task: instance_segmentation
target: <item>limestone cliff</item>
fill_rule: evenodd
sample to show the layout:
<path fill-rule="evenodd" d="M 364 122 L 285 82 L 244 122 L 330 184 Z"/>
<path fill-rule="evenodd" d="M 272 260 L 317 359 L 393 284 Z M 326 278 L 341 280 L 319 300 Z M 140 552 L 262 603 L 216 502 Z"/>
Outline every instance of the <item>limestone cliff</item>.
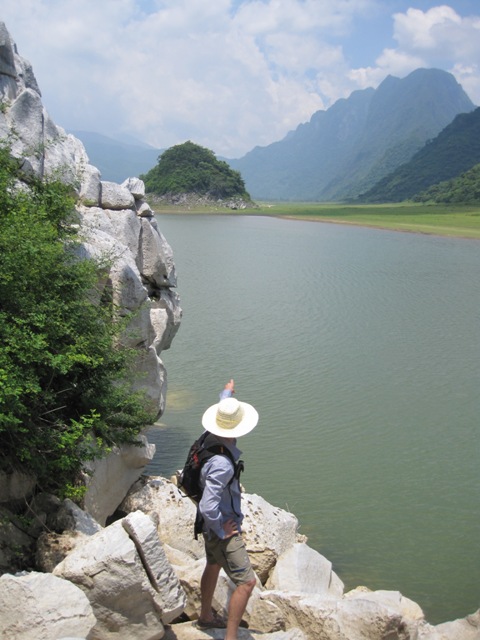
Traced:
<path fill-rule="evenodd" d="M 74 186 L 78 197 L 77 206 L 81 221 L 82 256 L 105 256 L 110 266 L 102 285 L 112 291 L 114 305 L 120 315 L 131 317 L 127 337 L 129 344 L 138 348 L 136 385 L 146 391 L 153 410 L 160 414 L 164 411 L 166 388 L 166 372 L 160 357 L 162 350 L 168 349 L 180 323 L 181 313 L 178 296 L 174 290 L 176 286 L 176 275 L 171 248 L 159 229 L 151 209 L 146 201 L 143 182 L 135 178 L 128 179 L 121 185 L 101 180 L 100 170 L 90 164 L 83 144 L 54 123 L 43 106 L 40 91 L 30 63 L 21 57 L 4 23 L 0 23 L 0 139 L 8 140 L 14 156 L 20 159 L 23 174 L 41 177 L 54 176 Z"/>

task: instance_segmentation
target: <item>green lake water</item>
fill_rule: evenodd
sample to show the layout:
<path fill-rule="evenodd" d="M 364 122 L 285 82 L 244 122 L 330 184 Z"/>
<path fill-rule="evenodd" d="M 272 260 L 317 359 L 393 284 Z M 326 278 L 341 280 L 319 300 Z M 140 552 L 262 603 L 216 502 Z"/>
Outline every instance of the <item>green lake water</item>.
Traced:
<path fill-rule="evenodd" d="M 338 225 L 244 216 L 161 216 L 156 217 L 161 230 L 173 248 L 184 320 L 170 350 L 161 354 L 168 372 L 167 409 L 159 424 L 149 432 L 149 439 L 157 445 L 157 453 L 147 472 L 167 476 L 183 464 L 189 445 L 201 431 L 200 418 L 230 377 L 235 378 L 237 397 L 253 404 L 261 414 L 258 428 L 239 441 L 247 466 L 242 481 L 248 493 L 258 493 L 271 503 L 293 512 L 300 520 L 300 532 L 308 536 L 309 545 L 330 559 L 347 589 L 363 584 L 372 589 L 398 590 L 419 604 L 432 624 L 471 614 L 480 604 L 480 242 Z"/>

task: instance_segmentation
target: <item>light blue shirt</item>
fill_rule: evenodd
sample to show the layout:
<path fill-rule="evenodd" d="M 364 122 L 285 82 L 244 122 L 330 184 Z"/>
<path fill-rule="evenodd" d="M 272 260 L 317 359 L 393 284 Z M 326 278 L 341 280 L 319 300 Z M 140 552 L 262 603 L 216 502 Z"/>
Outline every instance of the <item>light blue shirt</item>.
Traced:
<path fill-rule="evenodd" d="M 200 512 L 204 519 L 203 529 L 207 534 L 214 533 L 221 539 L 225 538 L 223 525 L 227 520 L 234 519 L 240 532 L 243 519 L 241 511 L 241 495 L 239 479 L 235 479 L 229 484 L 234 474 L 234 470 L 231 460 L 223 455 L 215 455 L 204 464 L 201 471 L 200 482 L 203 489 L 203 494 L 199 504 Z M 227 447 L 232 454 L 235 461 L 240 458 L 241 452 L 234 442 L 228 442 L 226 438 L 218 437 L 219 441 Z M 220 395 L 220 399 L 232 396 L 230 391 L 224 390 Z"/>

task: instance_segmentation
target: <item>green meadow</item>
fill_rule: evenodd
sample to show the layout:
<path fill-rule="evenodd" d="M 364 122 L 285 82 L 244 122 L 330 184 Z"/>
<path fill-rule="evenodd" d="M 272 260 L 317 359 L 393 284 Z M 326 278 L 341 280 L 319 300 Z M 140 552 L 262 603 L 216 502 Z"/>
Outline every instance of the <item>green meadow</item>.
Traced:
<path fill-rule="evenodd" d="M 367 226 L 398 231 L 480 239 L 480 205 L 436 205 L 405 203 L 398 204 L 352 205 L 337 203 L 297 203 L 275 202 L 259 202 L 256 207 L 237 211 L 214 205 L 185 208 L 178 206 L 165 206 L 153 205 L 157 214 L 220 214 L 243 215 L 261 215 L 311 221 Z"/>

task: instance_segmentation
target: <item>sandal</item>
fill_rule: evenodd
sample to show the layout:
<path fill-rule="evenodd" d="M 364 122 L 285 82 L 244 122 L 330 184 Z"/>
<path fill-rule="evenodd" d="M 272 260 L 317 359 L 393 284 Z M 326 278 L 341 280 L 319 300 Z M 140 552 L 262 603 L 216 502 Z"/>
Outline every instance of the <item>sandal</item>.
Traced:
<path fill-rule="evenodd" d="M 214 614 L 212 620 L 204 621 L 198 618 L 196 622 L 196 627 L 200 629 L 212 629 L 216 628 L 225 629 L 226 625 L 225 621 L 220 617 Z"/>

